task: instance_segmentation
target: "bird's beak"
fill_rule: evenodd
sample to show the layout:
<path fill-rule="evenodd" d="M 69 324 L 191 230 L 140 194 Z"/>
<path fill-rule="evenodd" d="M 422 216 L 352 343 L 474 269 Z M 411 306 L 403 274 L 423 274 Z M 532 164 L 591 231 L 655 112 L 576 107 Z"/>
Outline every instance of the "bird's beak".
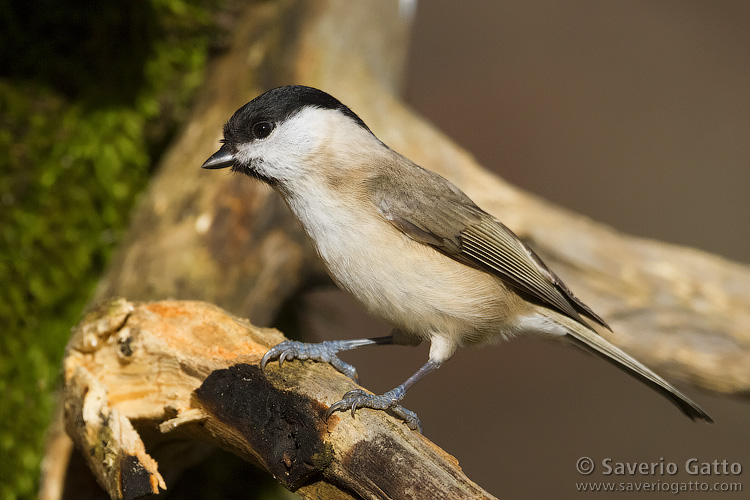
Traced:
<path fill-rule="evenodd" d="M 230 167 L 236 162 L 234 155 L 229 150 L 225 144 L 221 148 L 202 164 L 201 168 L 208 169 L 218 169 Z"/>

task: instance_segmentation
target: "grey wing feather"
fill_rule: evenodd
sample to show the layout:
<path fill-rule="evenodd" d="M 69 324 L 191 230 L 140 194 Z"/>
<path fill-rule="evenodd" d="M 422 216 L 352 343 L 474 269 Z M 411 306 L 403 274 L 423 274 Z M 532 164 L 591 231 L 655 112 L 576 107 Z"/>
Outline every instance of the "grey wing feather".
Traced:
<path fill-rule="evenodd" d="M 496 219 L 476 206 L 463 192 L 439 175 L 410 164 L 412 176 L 383 176 L 373 180 L 372 187 L 377 208 L 390 223 L 414 240 L 427 245 L 464 264 L 483 269 L 497 276 L 513 287 L 526 293 L 546 306 L 556 310 L 584 324 L 582 315 L 609 329 L 608 325 L 587 306 L 574 296 L 561 280 L 542 262 L 540 258 L 509 229 Z"/>

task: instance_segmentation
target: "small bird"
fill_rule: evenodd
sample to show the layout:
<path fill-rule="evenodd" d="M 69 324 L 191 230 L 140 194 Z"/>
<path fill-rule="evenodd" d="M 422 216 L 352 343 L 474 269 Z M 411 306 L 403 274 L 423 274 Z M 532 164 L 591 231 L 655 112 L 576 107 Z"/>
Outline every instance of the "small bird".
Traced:
<path fill-rule="evenodd" d="M 339 358 L 337 353 L 364 346 L 389 344 L 416 345 L 425 340 L 430 341 L 429 360 L 404 383 L 380 396 L 359 389 L 348 392 L 328 410 L 329 417 L 334 411 L 364 408 L 386 410 L 402 419 L 411 429 L 422 430 L 417 414 L 399 405 L 409 387 L 447 361 L 459 347 L 485 345 L 527 334 L 565 338 L 606 359 L 665 396 L 692 420 L 713 421 L 697 404 L 650 369 L 600 336 L 589 323 L 610 329 L 603 319 L 577 298 L 525 243 L 493 216 L 481 209 L 463 192 L 446 179 L 413 163 L 381 142 L 352 110 L 324 91 L 304 86 L 284 86 L 268 91 L 237 110 L 224 127 L 223 146 L 201 166 L 206 169 L 227 168 L 262 181 L 278 191 L 312 241 L 334 282 L 358 301 L 368 312 L 394 327 L 389 336 L 366 339 L 327 341 L 321 343 L 283 342 L 269 350 L 260 361 L 263 371 L 270 360 L 310 359 L 328 363 L 356 381 L 356 369 Z"/>

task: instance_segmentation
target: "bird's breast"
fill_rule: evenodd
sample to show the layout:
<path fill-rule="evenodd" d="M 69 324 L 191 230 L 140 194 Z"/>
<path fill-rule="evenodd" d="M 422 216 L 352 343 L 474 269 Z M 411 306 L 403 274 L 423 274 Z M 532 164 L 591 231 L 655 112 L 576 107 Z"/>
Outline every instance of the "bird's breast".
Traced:
<path fill-rule="evenodd" d="M 338 199 L 329 193 L 312 201 L 287 199 L 289 205 L 313 241 L 331 276 L 340 287 L 354 296 L 370 313 L 407 332 L 426 338 L 438 332 L 459 337 L 459 344 L 483 343 L 491 341 L 499 334 L 513 335 L 508 329 L 515 309 L 522 305 L 517 295 L 509 290 L 498 278 L 460 263 L 423 244 L 414 241 L 390 224 L 372 207 L 357 201 Z"/>

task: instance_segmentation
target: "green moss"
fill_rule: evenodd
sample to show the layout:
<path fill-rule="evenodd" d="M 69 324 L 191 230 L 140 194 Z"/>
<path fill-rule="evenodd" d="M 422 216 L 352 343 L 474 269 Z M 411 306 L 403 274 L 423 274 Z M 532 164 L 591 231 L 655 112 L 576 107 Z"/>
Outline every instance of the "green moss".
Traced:
<path fill-rule="evenodd" d="M 0 500 L 35 496 L 44 434 L 54 406 L 52 393 L 59 381 L 60 361 L 66 342 L 127 223 L 131 205 L 148 180 L 152 167 L 177 126 L 187 113 L 191 98 L 200 84 L 210 42 L 215 34 L 214 15 L 221 0 L 152 0 L 148 2 L 93 3 L 87 11 L 76 2 L 47 0 L 34 2 L 9 1 L 0 6 L 0 176 L 0 362 Z"/>

